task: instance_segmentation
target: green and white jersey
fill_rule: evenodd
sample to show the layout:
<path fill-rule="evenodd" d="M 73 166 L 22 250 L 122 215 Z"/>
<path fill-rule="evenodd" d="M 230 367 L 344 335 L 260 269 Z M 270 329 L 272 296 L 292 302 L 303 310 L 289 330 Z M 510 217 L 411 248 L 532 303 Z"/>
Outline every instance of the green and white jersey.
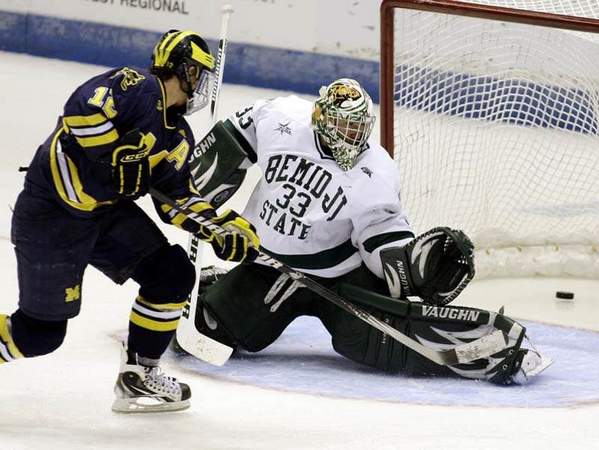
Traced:
<path fill-rule="evenodd" d="M 243 214 L 255 225 L 263 247 L 281 261 L 302 272 L 327 278 L 338 277 L 358 267 L 364 261 L 374 273 L 383 278 L 379 254 L 381 249 L 402 243 L 414 237 L 400 203 L 398 172 L 392 159 L 380 145 L 370 140 L 352 170 L 343 171 L 320 141 L 311 126 L 312 103 L 294 96 L 287 96 L 266 101 L 262 100 L 230 117 L 225 125 L 230 129 L 235 128 L 233 132 L 251 162 L 258 164 L 262 171 L 262 177 L 253 192 Z"/>

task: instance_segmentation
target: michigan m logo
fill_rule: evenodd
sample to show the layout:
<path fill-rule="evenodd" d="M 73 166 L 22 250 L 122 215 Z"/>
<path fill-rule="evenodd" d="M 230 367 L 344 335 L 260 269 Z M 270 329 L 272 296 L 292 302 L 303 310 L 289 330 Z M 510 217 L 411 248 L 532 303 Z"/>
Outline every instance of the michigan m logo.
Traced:
<path fill-rule="evenodd" d="M 66 288 L 65 291 L 65 302 L 70 302 L 79 300 L 81 296 L 80 288 L 80 284 L 77 285 L 71 288 Z"/>

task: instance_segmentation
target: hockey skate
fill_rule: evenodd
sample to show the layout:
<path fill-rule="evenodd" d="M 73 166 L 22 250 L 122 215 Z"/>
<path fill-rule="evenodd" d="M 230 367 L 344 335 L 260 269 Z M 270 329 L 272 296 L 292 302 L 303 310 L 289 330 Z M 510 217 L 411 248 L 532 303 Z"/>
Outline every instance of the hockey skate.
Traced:
<path fill-rule="evenodd" d="M 191 392 L 188 385 L 177 381 L 176 378 L 165 375 L 157 365 L 158 360 L 148 360 L 144 358 L 140 358 L 136 355 L 129 355 L 123 347 L 121 364 L 119 373 L 114 390 L 116 397 L 111 409 L 116 412 L 129 413 L 175 411 L 187 409 L 190 405 Z"/>

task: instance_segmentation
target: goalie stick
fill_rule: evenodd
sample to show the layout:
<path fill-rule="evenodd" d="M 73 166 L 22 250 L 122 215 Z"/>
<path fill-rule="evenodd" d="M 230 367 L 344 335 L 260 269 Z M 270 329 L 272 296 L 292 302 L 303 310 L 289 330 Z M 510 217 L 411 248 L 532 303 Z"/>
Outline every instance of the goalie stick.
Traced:
<path fill-rule="evenodd" d="M 221 27 L 219 39 L 219 45 L 215 67 L 215 73 L 216 77 L 211 94 L 210 105 L 210 116 L 212 125 L 216 122 L 220 89 L 223 78 L 227 44 L 228 24 L 229 19 L 234 10 L 231 5 L 226 4 L 222 8 L 222 14 Z M 177 337 L 184 349 L 190 351 L 184 345 L 189 342 L 188 345 L 200 348 L 210 348 L 210 346 L 204 345 L 210 342 L 204 342 L 200 347 L 196 344 L 198 340 L 196 336 L 189 336 L 187 332 L 195 329 L 193 322 L 193 318 L 195 314 L 188 316 L 182 315 L 181 331 L 177 330 Z M 199 279 L 199 273 L 201 269 L 201 244 L 199 239 L 195 235 L 190 234 L 188 240 L 188 245 L 187 252 L 190 260 L 194 266 Z M 216 365 L 222 365 L 226 360 L 232 351 L 230 348 L 229 355 L 213 355 L 211 358 Z M 191 292 L 189 305 L 194 305 L 198 302 L 191 302 L 191 299 L 195 299 L 199 292 L 199 280 Z M 195 148 L 192 154 L 192 160 L 195 153 Z M 195 311 L 185 311 L 189 313 L 195 313 Z M 191 321 L 191 323 L 186 323 L 186 321 Z M 206 357 L 210 360 L 210 356 Z"/>
<path fill-rule="evenodd" d="M 507 342 L 503 333 L 499 330 L 469 343 L 458 345 L 452 349 L 437 351 L 433 349 L 426 347 L 388 324 L 378 319 L 368 312 L 345 299 L 335 292 L 325 287 L 306 275 L 293 269 L 269 255 L 267 251 L 261 247 L 258 258 L 261 262 L 286 274 L 312 291 L 404 345 L 439 365 L 453 365 L 465 363 L 492 355 L 504 349 Z M 164 194 L 154 189 L 150 189 L 150 194 L 163 203 L 167 204 L 180 213 L 185 214 L 188 218 L 218 234 L 226 233 L 226 230 L 208 220 L 197 215 L 189 209 L 180 205 Z M 179 327 L 185 327 L 185 332 L 187 339 L 194 330 L 199 340 L 207 338 L 196 331 L 194 326 L 195 314 L 190 314 L 197 307 L 197 298 L 190 299 L 190 310 L 184 313 L 189 315 Z M 190 350 L 201 351 L 203 346 L 199 343 L 188 348 L 181 346 L 186 350 L 201 359 L 207 360 L 205 353 L 197 354 Z"/>

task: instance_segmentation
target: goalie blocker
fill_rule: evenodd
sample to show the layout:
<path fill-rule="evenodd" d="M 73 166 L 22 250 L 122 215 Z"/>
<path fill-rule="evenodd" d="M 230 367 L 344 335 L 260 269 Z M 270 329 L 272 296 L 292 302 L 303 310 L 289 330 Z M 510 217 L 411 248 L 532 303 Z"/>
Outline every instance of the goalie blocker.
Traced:
<path fill-rule="evenodd" d="M 487 336 L 499 329 L 505 339 L 505 348 L 488 358 L 480 358 L 469 363 L 452 366 L 441 366 L 413 351 L 333 304 L 324 301 L 288 276 L 268 267 L 253 264 L 238 266 L 228 273 L 204 278 L 193 321 L 202 338 L 207 363 L 215 363 L 212 356 L 219 355 L 217 364 L 224 364 L 231 350 L 238 347 L 251 352 L 260 351 L 271 344 L 295 318 L 304 315 L 317 316 L 332 336 L 332 345 L 337 353 L 355 362 L 386 371 L 414 376 L 448 376 L 487 380 L 499 384 L 522 383 L 545 368 L 551 362 L 542 359 L 537 352 L 521 348 L 525 335 L 525 328 L 502 314 L 469 307 L 436 306 L 394 299 L 383 294 L 386 290 L 385 283 L 363 266 L 335 280 L 325 279 L 319 280 L 349 300 L 358 304 L 375 316 L 429 348 L 443 350 Z"/>
<path fill-rule="evenodd" d="M 209 133 L 195 146 L 190 166 L 196 188 L 202 197 L 213 205 L 216 210 L 237 191 L 245 178 L 246 172 L 249 162 L 238 141 L 232 134 L 236 132 L 233 127 L 228 127 L 221 121 L 217 121 Z"/>

